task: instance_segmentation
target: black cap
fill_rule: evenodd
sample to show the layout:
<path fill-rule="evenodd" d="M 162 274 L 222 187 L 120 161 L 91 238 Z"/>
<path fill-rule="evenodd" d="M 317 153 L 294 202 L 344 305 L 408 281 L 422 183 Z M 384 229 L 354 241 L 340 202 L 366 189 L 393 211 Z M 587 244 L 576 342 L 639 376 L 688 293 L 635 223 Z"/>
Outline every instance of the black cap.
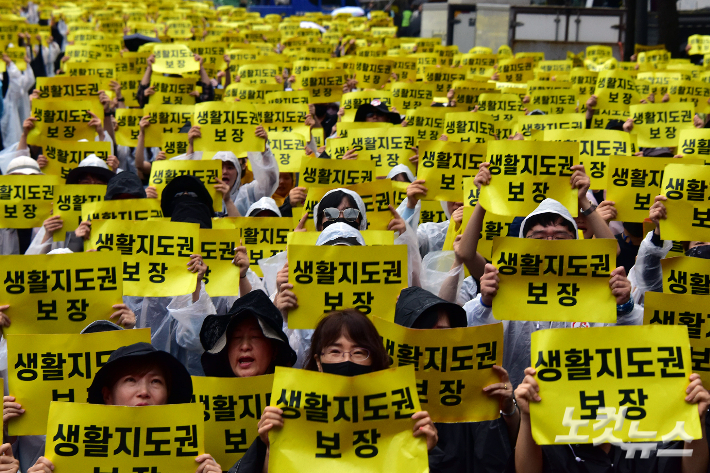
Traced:
<path fill-rule="evenodd" d="M 364 104 L 359 106 L 356 112 L 354 120 L 356 122 L 365 122 L 367 114 L 373 113 L 385 115 L 390 123 L 397 125 L 401 124 L 402 119 L 398 112 L 391 112 L 385 104 L 379 100 L 375 99 L 369 104 Z"/>
<path fill-rule="evenodd" d="M 283 331 L 283 319 L 280 312 L 265 293 L 260 290 L 254 290 L 244 296 L 237 299 L 228 313 L 224 315 L 213 315 L 207 316 L 203 323 L 200 333 L 200 340 L 205 351 L 201 358 L 202 366 L 206 376 L 233 377 L 234 373 L 227 357 L 228 345 L 226 338 L 231 328 L 252 316 L 256 318 L 264 335 L 273 340 L 277 345 L 276 366 L 292 367 L 296 362 L 297 356 L 295 351 L 290 347 L 288 338 Z"/>
<path fill-rule="evenodd" d="M 146 192 L 140 180 L 137 175 L 131 172 L 122 172 L 113 176 L 108 182 L 106 191 L 105 200 L 112 200 L 117 196 L 123 194 L 129 194 L 136 198 L 146 198 Z"/>
<path fill-rule="evenodd" d="M 110 355 L 107 363 L 97 372 L 88 391 L 88 402 L 92 404 L 104 404 L 103 387 L 109 387 L 107 383 L 112 372 L 125 364 L 131 364 L 140 365 L 150 361 L 155 361 L 162 365 L 166 372 L 170 374 L 172 381 L 168 388 L 169 392 L 167 404 L 178 404 L 190 402 L 193 390 L 191 377 L 185 367 L 174 357 L 168 353 L 158 350 L 148 343 L 141 342 L 119 348 Z"/>
<path fill-rule="evenodd" d="M 446 311 L 449 317 L 449 321 L 452 328 L 467 327 L 467 321 L 466 313 L 462 307 L 454 303 L 449 302 L 420 287 L 412 286 L 401 291 L 395 310 L 395 323 L 407 327 L 411 328 L 416 324 L 418 320 L 425 312 L 429 314 L 434 312 L 428 310 L 434 307 L 440 308 Z M 436 323 L 436 318 L 432 317 L 432 320 L 420 321 L 420 328 L 432 328 Z"/>

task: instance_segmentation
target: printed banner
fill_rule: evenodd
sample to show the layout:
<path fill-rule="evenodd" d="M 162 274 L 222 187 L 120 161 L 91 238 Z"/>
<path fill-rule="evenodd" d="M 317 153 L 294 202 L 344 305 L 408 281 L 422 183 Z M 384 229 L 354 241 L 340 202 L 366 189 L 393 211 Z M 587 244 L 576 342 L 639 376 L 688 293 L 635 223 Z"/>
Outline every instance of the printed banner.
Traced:
<path fill-rule="evenodd" d="M 538 445 L 616 442 L 657 442 L 681 439 L 686 440 L 702 438 L 697 406 L 684 401 L 690 373 L 690 350 L 686 328 L 674 326 L 617 326 L 580 329 L 552 329 L 533 332 L 531 343 L 531 359 L 535 368 L 541 402 L 531 402 L 530 411 L 533 438 Z M 576 330 L 571 337 L 569 330 Z"/>
<path fill-rule="evenodd" d="M 135 199 L 122 199 L 82 204 L 82 220 L 108 220 L 112 219 L 123 220 L 143 220 L 154 219 L 163 217 L 159 199 L 141 198 Z"/>
<path fill-rule="evenodd" d="M 107 81 L 97 76 L 79 76 L 75 77 L 62 75 L 53 77 L 37 77 L 36 90 L 39 90 L 39 99 L 68 100 L 85 100 L 93 97 L 97 98 L 100 90 L 108 90 L 108 85 Z"/>
<path fill-rule="evenodd" d="M 124 295 L 150 297 L 163 297 L 190 294 L 195 291 L 197 275 L 186 268 L 191 254 L 196 254 L 200 246 L 198 224 L 157 221 L 135 221 L 129 226 L 119 220 L 94 220 L 92 224 L 91 239 L 85 242 L 85 250 L 94 249 L 101 251 L 114 251 L 121 254 L 123 266 Z"/>
<path fill-rule="evenodd" d="M 417 146 L 419 130 L 413 127 L 390 126 L 392 127 L 349 129 L 346 138 L 330 139 L 326 142 L 332 159 L 340 158 L 349 150 L 357 151 L 357 160 L 370 160 L 375 162 L 377 177 L 386 177 L 392 168 L 399 164 L 407 166 L 414 174 L 416 169 L 408 159 L 416 154 L 412 148 Z"/>
<path fill-rule="evenodd" d="M 617 156 L 627 156 L 631 154 L 630 134 L 622 131 L 612 130 L 578 129 L 580 130 L 546 130 L 544 136 L 544 141 L 575 141 L 579 143 L 579 154 L 580 160 L 591 158 Z M 585 171 L 589 174 L 589 169 L 585 167 Z M 592 186 L 593 190 L 597 188 Z"/>
<path fill-rule="evenodd" d="M 111 305 L 122 303 L 122 282 L 119 256 L 114 254 L 75 253 L 52 255 L 8 255 L 0 257 L 4 263 L 5 273 L 1 304 L 9 304 L 10 308 L 5 311 L 12 321 L 12 325 L 3 329 L 6 334 L 46 334 L 77 333 L 89 323 L 95 320 L 108 319 L 115 311 Z"/>
<path fill-rule="evenodd" d="M 661 221 L 662 238 L 683 241 L 710 241 L 710 203 L 709 205 L 710 168 L 702 164 L 691 164 L 689 159 L 685 158 L 681 162 L 690 164 L 670 164 L 666 166 L 662 181 L 661 193 L 668 198 L 664 203 L 667 210 L 667 218 Z"/>
<path fill-rule="evenodd" d="M 0 176 L 0 228 L 15 228 L 19 229 L 41 227 L 45 219 L 49 218 L 52 208 L 52 202 L 54 198 L 54 188 L 63 182 L 58 176 L 26 175 Z"/>
<path fill-rule="evenodd" d="M 300 176 L 300 181 L 305 185 L 312 187 L 339 187 L 373 181 L 375 177 L 375 162 L 373 161 L 323 159 L 303 157 L 301 161 Z"/>
<path fill-rule="evenodd" d="M 489 169 L 492 176 L 490 184 L 481 188 L 480 201 L 486 210 L 501 215 L 521 216 L 530 214 L 545 198 L 555 199 L 567 208 L 573 216 L 577 215 L 579 209 L 577 190 L 571 187 L 570 176 L 574 173 L 569 169 L 578 162 L 579 150 L 577 144 L 565 142 L 538 142 L 510 140 L 490 141 L 487 145 L 487 161 L 491 163 Z"/>
<path fill-rule="evenodd" d="M 693 129 L 694 106 L 692 103 L 670 103 L 631 105 L 630 112 L 634 120 L 634 131 L 638 137 L 638 146 L 643 147 L 678 147 L 679 131 L 683 129 Z"/>
<path fill-rule="evenodd" d="M 137 125 L 139 125 L 141 116 L 150 115 L 150 127 L 146 128 L 145 137 L 145 147 L 160 147 L 162 144 L 162 134 L 177 133 L 188 123 L 193 123 L 193 112 L 196 108 L 191 105 L 173 105 L 149 104 L 144 107 L 142 115 L 140 113 L 137 119 Z M 133 130 L 131 130 L 131 137 L 133 134 Z M 135 135 L 137 140 L 137 132 Z M 128 124 L 130 127 L 130 120 Z"/>
<path fill-rule="evenodd" d="M 485 162 L 487 145 L 475 143 L 462 143 L 443 141 L 420 141 L 419 156 L 418 179 L 426 180 L 427 194 L 427 199 L 456 202 L 461 202 L 463 194 L 463 183 L 465 179 L 475 177 L 480 163 Z"/>
<path fill-rule="evenodd" d="M 85 404 L 62 402 L 51 402 L 47 426 L 47 441 L 44 456 L 52 462 L 58 471 L 72 471 L 76 473 L 94 473 L 98 471 L 168 471 L 176 473 L 187 473 L 196 470 L 195 458 L 205 452 L 203 410 L 194 404 L 130 407 Z"/>
<path fill-rule="evenodd" d="M 575 240 L 539 240 L 534 238 L 494 237 L 491 260 L 499 272 L 500 286 L 494 301 L 493 314 L 499 320 L 509 319 L 514 320 L 613 323 L 617 320 L 615 299 L 609 286 L 610 273 L 615 267 L 617 240 L 609 239 Z"/>
<path fill-rule="evenodd" d="M 420 404 L 430 415 L 434 422 L 477 422 L 496 419 L 500 416 L 498 399 L 491 398 L 483 392 L 483 387 L 501 381 L 492 369 L 493 364 L 501 366 L 503 355 L 503 323 L 493 324 L 476 327 L 456 328 L 436 331 L 411 329 L 374 317 L 373 321 L 393 362 L 392 366 L 414 365 Z"/>
<path fill-rule="evenodd" d="M 65 180 L 71 170 L 77 167 L 82 160 L 91 154 L 93 154 L 105 161 L 112 152 L 112 146 L 111 142 L 97 141 L 79 142 L 56 140 L 47 140 L 42 143 L 42 154 L 48 158 L 48 164 L 41 170 L 44 174 L 49 175 L 58 176 Z"/>
<path fill-rule="evenodd" d="M 42 146 L 45 139 L 58 139 L 72 141 L 83 139 L 93 141 L 97 131 L 92 127 L 86 126 L 92 117 L 88 114 L 89 110 L 96 115 L 103 121 L 104 115 L 103 108 L 97 100 L 66 100 L 34 99 L 32 103 L 32 116 L 37 118 L 33 128 L 29 133 L 27 139 L 28 143 L 33 145 Z"/>
<path fill-rule="evenodd" d="M 298 133 L 278 132 L 269 132 L 269 144 L 274 155 L 277 161 L 280 172 L 299 172 L 301 165 L 301 159 L 305 154 L 306 139 L 311 138 Z"/>
<path fill-rule="evenodd" d="M 545 137 L 547 137 L 547 133 L 558 132 L 581 133 L 585 127 L 585 119 L 583 114 L 579 113 L 567 113 L 569 114 L 545 115 L 522 115 L 517 117 L 518 131 L 527 138 L 531 137 L 535 131 L 540 130 L 545 132 Z M 549 140 L 553 142 L 558 140 Z M 545 138 L 546 142 L 549 139 Z"/>
<path fill-rule="evenodd" d="M 186 45 L 175 43 L 161 44 L 154 45 L 153 52 L 155 56 L 155 61 L 152 67 L 153 72 L 159 74 L 181 74 L 199 71 L 200 67 L 199 63 L 194 59 L 194 55 Z"/>
<path fill-rule="evenodd" d="M 300 307 L 290 312 L 288 322 L 289 328 L 300 329 L 310 329 L 315 328 L 323 313 L 353 307 L 366 314 L 373 314 L 393 322 L 395 302 L 400 291 L 408 285 L 408 268 L 407 247 L 403 245 L 364 247 L 327 246 L 320 247 L 316 253 L 311 246 L 288 246 L 289 282 L 294 285 L 293 291 L 298 297 Z"/>
<path fill-rule="evenodd" d="M 681 155 L 685 158 L 701 158 L 705 159 L 705 164 L 710 164 L 710 130 L 706 129 L 684 129 L 679 132 L 679 137 L 677 153 Z"/>
<path fill-rule="evenodd" d="M 235 256 L 235 249 L 239 244 L 239 231 L 235 229 L 200 229 L 200 253 L 204 263 L 208 266 L 208 270 L 203 278 L 207 292 L 211 297 L 230 296 L 239 296 L 239 279 L 240 275 L 239 268 L 232 263 Z"/>
<path fill-rule="evenodd" d="M 195 113 L 195 123 L 201 127 L 201 138 L 195 139 L 195 148 L 199 150 L 216 151 L 232 150 L 237 154 L 246 151 L 264 151 L 265 147 L 264 139 L 255 137 L 255 129 L 260 124 L 258 115 L 254 106 L 249 104 L 235 103 L 205 102 L 196 105 L 194 109 Z"/>
<path fill-rule="evenodd" d="M 302 470 L 305 464 L 312 473 L 349 472 L 425 473 L 428 469 L 426 444 L 423 438 L 413 438 L 411 415 L 420 410 L 413 367 L 390 369 L 354 377 L 348 377 L 288 368 L 276 367 L 270 404 L 284 410 L 284 428 L 272 430 L 269 436 L 270 444 L 269 469 L 281 472 Z"/>
<path fill-rule="evenodd" d="M 47 419 L 51 401 L 87 403 L 87 391 L 96 373 L 107 361 L 112 352 L 120 347 L 140 342 L 150 343 L 150 329 L 121 330 L 89 334 L 78 334 L 89 323 L 85 322 L 76 327 L 76 333 L 54 334 L 25 334 L 21 335 L 7 334 L 8 358 L 8 378 L 9 392 L 26 411 L 21 416 L 11 419 L 7 426 L 11 435 L 44 435 L 47 430 Z"/>

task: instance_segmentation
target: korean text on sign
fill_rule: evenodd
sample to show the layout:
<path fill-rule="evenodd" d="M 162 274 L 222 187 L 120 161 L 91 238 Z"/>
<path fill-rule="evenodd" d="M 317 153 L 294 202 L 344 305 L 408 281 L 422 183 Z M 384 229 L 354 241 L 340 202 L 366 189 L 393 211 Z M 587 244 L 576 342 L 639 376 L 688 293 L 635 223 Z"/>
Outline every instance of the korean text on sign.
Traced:
<path fill-rule="evenodd" d="M 665 169 L 661 188 L 661 192 L 667 199 L 664 203 L 667 210 L 667 218 L 661 222 L 662 235 L 664 239 L 699 241 L 710 241 L 710 167 L 704 165 L 676 164 L 669 164 Z M 691 161 L 684 158 L 682 162 Z"/>
<path fill-rule="evenodd" d="M 533 437 L 538 445 L 559 444 L 637 442 L 656 442 L 680 439 L 688 441 L 702 437 L 697 406 L 684 401 L 691 364 L 687 328 L 680 326 L 653 326 L 622 326 L 579 329 L 552 329 L 533 332 L 531 343 L 531 360 L 540 389 L 541 403 L 531 403 L 530 412 Z"/>

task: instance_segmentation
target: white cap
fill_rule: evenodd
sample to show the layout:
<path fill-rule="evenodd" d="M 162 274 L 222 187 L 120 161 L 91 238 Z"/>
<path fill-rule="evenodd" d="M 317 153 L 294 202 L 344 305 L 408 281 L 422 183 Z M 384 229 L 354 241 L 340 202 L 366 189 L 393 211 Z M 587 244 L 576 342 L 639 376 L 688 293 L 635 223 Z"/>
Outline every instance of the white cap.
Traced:
<path fill-rule="evenodd" d="M 108 170 L 110 170 L 107 164 L 100 158 L 94 154 L 91 154 L 84 158 L 77 167 L 99 167 Z"/>
<path fill-rule="evenodd" d="M 50 251 L 47 255 L 64 254 L 71 254 L 74 252 L 73 251 L 67 248 L 57 248 L 55 249 Z"/>
<path fill-rule="evenodd" d="M 42 175 L 42 173 L 37 162 L 30 157 L 24 156 L 13 158 L 8 165 L 6 172 L 7 175 Z"/>

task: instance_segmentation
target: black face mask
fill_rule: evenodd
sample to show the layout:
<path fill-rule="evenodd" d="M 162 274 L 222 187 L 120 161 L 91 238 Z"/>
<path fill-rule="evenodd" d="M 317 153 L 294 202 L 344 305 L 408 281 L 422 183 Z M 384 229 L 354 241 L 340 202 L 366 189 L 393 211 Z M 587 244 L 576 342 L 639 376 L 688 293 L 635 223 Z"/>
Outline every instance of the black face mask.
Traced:
<path fill-rule="evenodd" d="M 354 228 L 354 229 L 359 230 L 359 223 L 356 221 L 350 221 L 340 217 L 336 219 L 329 219 L 325 221 L 322 225 L 323 229 L 327 228 L 330 225 L 334 223 L 339 222 L 347 224 Z"/>
<path fill-rule="evenodd" d="M 692 248 L 686 251 L 686 256 L 706 259 L 710 259 L 710 245 L 700 245 Z"/>
<path fill-rule="evenodd" d="M 338 363 L 321 363 L 322 371 L 325 373 L 351 377 L 354 376 L 371 373 L 372 369 L 371 366 L 362 365 L 349 361 Z"/>

